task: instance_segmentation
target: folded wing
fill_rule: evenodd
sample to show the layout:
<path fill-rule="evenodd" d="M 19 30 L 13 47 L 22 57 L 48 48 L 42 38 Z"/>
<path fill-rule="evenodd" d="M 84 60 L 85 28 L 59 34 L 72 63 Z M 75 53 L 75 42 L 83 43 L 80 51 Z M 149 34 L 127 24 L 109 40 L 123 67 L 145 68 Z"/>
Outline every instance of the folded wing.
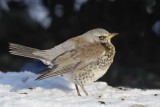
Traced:
<path fill-rule="evenodd" d="M 75 71 L 76 73 L 76 69 L 80 69 L 80 68 L 85 66 L 91 63 L 96 61 L 100 56 L 104 54 L 105 50 L 101 44 L 95 43 L 91 43 L 89 44 L 88 44 L 81 46 L 75 48 L 75 49 L 65 52 L 58 56 L 53 60 L 52 59 L 52 63 L 56 66 L 56 69 L 53 68 L 49 69 L 46 70 L 45 73 L 38 77 L 36 80 L 40 80 L 50 77 L 58 75 L 62 75 L 69 72 L 73 72 Z"/>

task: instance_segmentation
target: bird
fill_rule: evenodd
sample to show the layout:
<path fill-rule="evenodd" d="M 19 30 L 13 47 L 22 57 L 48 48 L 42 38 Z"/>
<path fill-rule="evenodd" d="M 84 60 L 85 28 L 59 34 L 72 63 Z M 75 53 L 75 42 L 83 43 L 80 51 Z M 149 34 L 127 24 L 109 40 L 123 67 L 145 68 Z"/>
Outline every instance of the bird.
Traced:
<path fill-rule="evenodd" d="M 97 28 L 88 31 L 78 36 L 74 37 L 73 37 L 58 45 L 50 49 L 42 50 L 29 47 L 13 43 L 9 43 L 9 47 L 10 51 L 9 51 L 11 54 L 25 57 L 32 58 L 42 61 L 45 64 L 49 66 L 41 72 L 43 73 L 34 80 L 42 80 L 51 77 L 57 76 L 59 75 L 64 76 L 64 78 L 70 81 L 74 84 L 77 91 L 77 95 L 81 97 L 80 88 L 83 91 L 86 96 L 88 96 L 88 93 L 84 86 L 93 82 L 97 80 L 103 76 L 107 71 L 113 62 L 115 54 L 115 48 L 113 44 L 111 43 L 111 39 L 116 35 L 119 33 L 110 33 L 106 30 L 102 28 Z"/>

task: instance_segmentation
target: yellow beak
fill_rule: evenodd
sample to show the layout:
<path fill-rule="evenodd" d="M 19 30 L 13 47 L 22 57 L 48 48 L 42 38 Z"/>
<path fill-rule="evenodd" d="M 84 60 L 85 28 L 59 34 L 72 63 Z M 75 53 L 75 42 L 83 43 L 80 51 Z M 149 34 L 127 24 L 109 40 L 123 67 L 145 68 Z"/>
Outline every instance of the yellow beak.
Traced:
<path fill-rule="evenodd" d="M 119 34 L 117 33 L 110 33 L 110 34 L 106 36 L 106 40 L 108 40 L 112 38 L 117 35 Z"/>

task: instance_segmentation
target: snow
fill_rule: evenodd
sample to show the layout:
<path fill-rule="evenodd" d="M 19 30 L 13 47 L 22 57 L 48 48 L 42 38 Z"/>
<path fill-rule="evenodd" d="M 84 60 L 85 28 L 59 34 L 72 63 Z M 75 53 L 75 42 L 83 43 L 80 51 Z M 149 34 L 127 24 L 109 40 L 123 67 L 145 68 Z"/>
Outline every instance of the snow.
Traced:
<path fill-rule="evenodd" d="M 0 107 L 54 107 L 106 107 L 159 107 L 160 105 L 159 103 L 160 99 L 160 90 L 148 90 L 134 89 L 122 87 L 118 87 L 114 88 L 110 86 L 109 86 L 104 82 L 95 82 L 89 85 L 85 86 L 85 87 L 89 94 L 89 96 L 85 96 L 81 90 L 81 92 L 82 96 L 77 96 L 77 94 L 75 88 L 73 84 L 63 79 L 63 77 L 59 76 L 51 78 L 46 79 L 41 81 L 34 81 L 38 75 L 35 74 L 30 72 L 24 71 L 26 72 L 12 72 L 4 73 L 0 72 Z"/>

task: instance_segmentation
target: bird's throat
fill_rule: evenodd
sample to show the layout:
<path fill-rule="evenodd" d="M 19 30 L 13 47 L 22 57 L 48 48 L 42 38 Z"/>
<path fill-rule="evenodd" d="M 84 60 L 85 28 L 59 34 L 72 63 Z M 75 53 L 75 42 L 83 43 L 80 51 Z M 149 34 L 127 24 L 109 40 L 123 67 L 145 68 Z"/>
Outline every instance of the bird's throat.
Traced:
<path fill-rule="evenodd" d="M 113 43 L 106 42 L 108 43 L 101 43 L 101 44 L 105 49 L 105 50 L 113 55 L 115 54 L 115 47 L 111 44 Z"/>

